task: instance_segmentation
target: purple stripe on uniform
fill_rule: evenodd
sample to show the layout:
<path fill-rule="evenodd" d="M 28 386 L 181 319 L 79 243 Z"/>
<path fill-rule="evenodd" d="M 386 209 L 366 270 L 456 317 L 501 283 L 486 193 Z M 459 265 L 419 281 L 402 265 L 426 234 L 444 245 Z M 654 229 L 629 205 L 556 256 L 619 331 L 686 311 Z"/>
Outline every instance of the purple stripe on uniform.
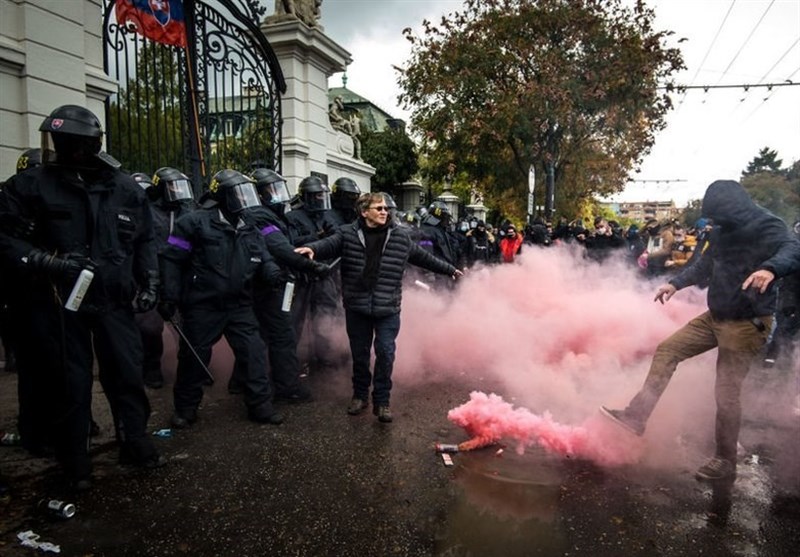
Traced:
<path fill-rule="evenodd" d="M 279 232 L 280 230 L 277 226 L 273 225 L 269 225 L 261 229 L 260 232 L 263 236 L 265 236 L 275 232 Z"/>
<path fill-rule="evenodd" d="M 433 242 L 430 240 L 422 240 L 418 242 L 418 245 L 423 246 L 433 246 Z"/>
<path fill-rule="evenodd" d="M 171 235 L 167 238 L 167 243 L 174 246 L 187 251 L 192 251 L 192 246 L 189 241 L 182 238 Z"/>

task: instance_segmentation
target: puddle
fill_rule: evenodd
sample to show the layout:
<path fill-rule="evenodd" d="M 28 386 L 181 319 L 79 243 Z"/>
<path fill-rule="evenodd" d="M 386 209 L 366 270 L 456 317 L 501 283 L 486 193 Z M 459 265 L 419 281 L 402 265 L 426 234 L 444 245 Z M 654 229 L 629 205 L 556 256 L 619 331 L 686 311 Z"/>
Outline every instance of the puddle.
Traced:
<path fill-rule="evenodd" d="M 541 450 L 531 449 L 521 456 L 508 446 L 498 455 L 498 445 L 480 450 L 453 455 L 455 463 L 454 478 L 455 497 L 436 539 L 435 556 L 490 557 L 495 555 L 503 557 L 562 554 L 567 547 L 567 540 L 561 531 L 558 507 L 563 470 L 561 460 L 547 455 Z"/>

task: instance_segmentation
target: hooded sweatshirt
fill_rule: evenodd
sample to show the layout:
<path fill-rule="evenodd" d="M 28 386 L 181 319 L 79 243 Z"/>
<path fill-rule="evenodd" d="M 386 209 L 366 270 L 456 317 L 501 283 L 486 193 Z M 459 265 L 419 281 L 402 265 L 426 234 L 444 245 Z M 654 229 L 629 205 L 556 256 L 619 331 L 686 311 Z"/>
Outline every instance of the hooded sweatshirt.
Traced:
<path fill-rule="evenodd" d="M 781 219 L 753 202 L 747 193 L 737 181 L 714 181 L 706 191 L 702 205 L 702 217 L 713 219 L 714 226 L 709 239 L 709 246 L 702 254 L 696 264 L 688 266 L 669 282 L 679 289 L 708 280 L 709 286 L 707 296 L 709 310 L 715 319 L 745 319 L 773 315 L 776 304 L 776 281 L 772 282 L 763 295 L 756 288 L 741 289 L 742 285 L 748 276 L 759 269 L 767 270 L 773 273 L 777 279 L 800 269 L 800 242 L 790 234 L 788 227 Z"/>

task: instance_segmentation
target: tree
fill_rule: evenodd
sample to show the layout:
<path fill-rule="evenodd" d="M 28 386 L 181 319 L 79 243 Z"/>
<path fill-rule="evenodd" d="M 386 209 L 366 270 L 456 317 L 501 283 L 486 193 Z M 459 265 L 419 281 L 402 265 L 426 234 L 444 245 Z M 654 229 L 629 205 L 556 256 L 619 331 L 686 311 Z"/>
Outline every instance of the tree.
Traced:
<path fill-rule="evenodd" d="M 766 147 L 765 147 L 760 150 L 758 155 L 748 164 L 746 170 L 742 172 L 742 176 L 749 176 L 758 173 L 765 172 L 780 173 L 785 172 L 781 170 L 782 160 L 777 158 L 777 152 Z"/>
<path fill-rule="evenodd" d="M 135 54 L 135 73 L 129 77 L 120 91 L 110 103 L 109 143 L 107 151 L 121 162 L 124 169 L 153 173 L 159 166 L 170 166 L 184 170 L 184 138 L 187 134 L 182 114 L 181 92 L 183 85 L 180 77 L 184 74 L 180 51 L 154 42 L 145 43 Z"/>
<path fill-rule="evenodd" d="M 402 91 L 399 99 L 405 108 L 412 110 L 411 125 L 421 134 L 423 152 L 430 158 L 430 179 L 442 180 L 449 164 L 467 172 L 491 204 L 502 198 L 514 198 L 521 219 L 526 209 L 528 167 L 533 162 L 537 169 L 537 198 L 541 199 L 547 163 L 554 164 L 558 208 L 565 213 L 574 213 L 589 197 L 621 191 L 628 175 L 652 146 L 655 132 L 665 126 L 664 115 L 672 107 L 668 92 L 658 87 L 671 86 L 670 75 L 684 67 L 679 50 L 661 46 L 670 33 L 653 30 L 654 12 L 637 1 L 633 8 L 623 8 L 619 0 L 466 0 L 463 11 L 444 16 L 438 25 L 425 20 L 423 37 L 415 36 L 409 28 L 403 32 L 412 45 L 411 57 L 397 79 Z"/>
<path fill-rule="evenodd" d="M 362 158 L 366 162 L 376 168 L 376 173 L 371 180 L 372 190 L 377 191 L 392 191 L 394 187 L 408 180 L 418 171 L 419 165 L 415 145 L 403 129 L 388 129 L 382 132 L 363 131 L 361 136 L 362 146 Z"/>

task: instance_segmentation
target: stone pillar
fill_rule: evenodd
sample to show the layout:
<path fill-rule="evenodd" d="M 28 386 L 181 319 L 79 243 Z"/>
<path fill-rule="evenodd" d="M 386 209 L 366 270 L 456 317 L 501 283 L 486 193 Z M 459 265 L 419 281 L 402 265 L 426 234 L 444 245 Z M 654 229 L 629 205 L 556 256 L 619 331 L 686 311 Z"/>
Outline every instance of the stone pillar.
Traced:
<path fill-rule="evenodd" d="M 310 27 L 298 19 L 284 16 L 270 16 L 262 23 L 261 28 L 277 56 L 287 82 L 287 91 L 282 100 L 283 123 L 282 128 L 282 172 L 291 190 L 295 191 L 299 181 L 313 173 L 326 177 L 329 185 L 342 175 L 354 179 L 363 191 L 370 191 L 369 179 L 374 173 L 374 168 L 353 157 L 354 151 L 352 138 L 346 134 L 333 130 L 329 122 L 328 79 L 333 73 L 342 72 L 352 60 L 350 53 L 326 35 L 319 26 Z"/>

